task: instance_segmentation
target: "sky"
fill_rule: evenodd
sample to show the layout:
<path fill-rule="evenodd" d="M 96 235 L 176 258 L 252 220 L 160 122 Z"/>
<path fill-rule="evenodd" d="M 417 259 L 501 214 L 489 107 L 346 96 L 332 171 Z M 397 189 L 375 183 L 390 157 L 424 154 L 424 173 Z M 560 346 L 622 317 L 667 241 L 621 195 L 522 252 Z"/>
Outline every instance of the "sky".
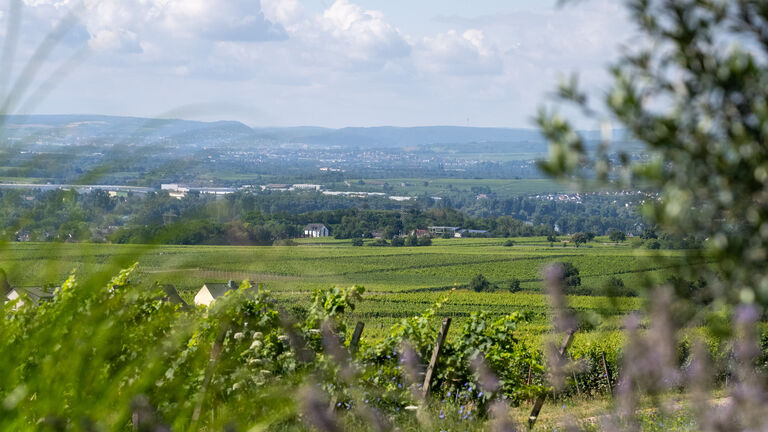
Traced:
<path fill-rule="evenodd" d="M 533 127 L 532 119 L 540 105 L 552 103 L 551 95 L 559 79 L 578 72 L 581 82 L 596 95 L 608 85 L 606 66 L 619 54 L 622 44 L 631 43 L 632 27 L 619 0 L 587 0 L 561 7 L 548 0 L 165 0 L 0 0 L 0 35 L 5 53 L 14 52 L 9 76 L 0 71 L 0 92 L 17 90 L 10 113 L 68 114 L 77 113 L 242 121 L 250 126 L 283 126 L 314 125 L 327 127 L 449 125 L 511 127 Z M 14 44 L 9 27 L 15 1 L 22 6 L 18 37 Z M 46 39 L 64 23 L 65 29 Z M 35 56 L 42 46 L 46 54 Z M 25 78 L 35 77 L 27 87 Z"/>

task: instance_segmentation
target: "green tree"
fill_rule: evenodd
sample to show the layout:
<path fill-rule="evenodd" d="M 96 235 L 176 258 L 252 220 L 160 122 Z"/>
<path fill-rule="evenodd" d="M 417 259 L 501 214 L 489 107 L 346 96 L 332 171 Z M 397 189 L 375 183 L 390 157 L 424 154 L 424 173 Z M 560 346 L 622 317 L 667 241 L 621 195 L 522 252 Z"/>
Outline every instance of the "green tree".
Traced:
<path fill-rule="evenodd" d="M 613 242 L 621 242 L 626 240 L 626 235 L 624 232 L 617 230 L 611 230 L 609 233 L 609 239 Z"/>
<path fill-rule="evenodd" d="M 579 269 L 573 264 L 569 262 L 562 262 L 558 263 L 563 267 L 564 277 L 564 283 L 566 287 L 576 287 L 581 285 L 581 281 Z"/>
<path fill-rule="evenodd" d="M 521 290 L 521 282 L 519 279 L 515 278 L 509 282 L 508 287 L 509 292 L 513 293 L 518 292 Z"/>
<path fill-rule="evenodd" d="M 470 288 L 476 292 L 481 292 L 488 291 L 491 287 L 490 282 L 481 274 L 477 274 L 470 282 Z"/>
<path fill-rule="evenodd" d="M 570 241 L 577 247 L 578 247 L 582 244 L 587 243 L 588 239 L 587 235 L 581 232 L 577 232 L 572 235 Z"/>

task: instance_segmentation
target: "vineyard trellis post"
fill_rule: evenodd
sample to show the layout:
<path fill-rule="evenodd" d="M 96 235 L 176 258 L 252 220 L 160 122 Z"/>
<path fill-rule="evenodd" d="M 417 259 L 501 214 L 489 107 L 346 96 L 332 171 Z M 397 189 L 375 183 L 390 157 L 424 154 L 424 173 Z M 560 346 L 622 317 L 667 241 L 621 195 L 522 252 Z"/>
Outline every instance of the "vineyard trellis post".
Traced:
<path fill-rule="evenodd" d="M 603 368 L 608 388 L 610 394 L 613 394 L 613 390 L 611 380 L 610 372 L 606 358 L 606 356 L 605 351 L 601 351 L 601 359 L 603 364 Z"/>
<path fill-rule="evenodd" d="M 576 371 L 574 368 L 572 371 L 572 377 L 574 381 L 575 386 L 577 391 L 577 395 L 580 397 L 582 396 L 579 384 L 577 377 Z M 574 361 L 573 357 L 571 355 L 571 360 Z"/>
<path fill-rule="evenodd" d="M 447 317 L 443 319 L 440 331 L 438 334 L 434 349 L 428 367 L 426 371 L 425 378 L 422 389 L 422 393 L 424 400 L 428 396 L 431 382 L 441 350 L 446 338 L 447 333 L 449 329 L 451 321 L 451 317 Z"/>
<path fill-rule="evenodd" d="M 541 392 L 537 398 L 528 420 L 528 429 L 531 430 L 535 424 L 545 400 L 546 396 L 546 392 Z M 561 359 L 565 358 L 566 353 L 573 341 L 575 333 L 575 330 L 569 330 L 566 334 L 558 353 Z"/>
<path fill-rule="evenodd" d="M 364 324 L 362 321 L 358 321 L 350 341 L 349 349 L 352 354 L 356 353 L 358 349 L 359 342 L 364 328 Z"/>

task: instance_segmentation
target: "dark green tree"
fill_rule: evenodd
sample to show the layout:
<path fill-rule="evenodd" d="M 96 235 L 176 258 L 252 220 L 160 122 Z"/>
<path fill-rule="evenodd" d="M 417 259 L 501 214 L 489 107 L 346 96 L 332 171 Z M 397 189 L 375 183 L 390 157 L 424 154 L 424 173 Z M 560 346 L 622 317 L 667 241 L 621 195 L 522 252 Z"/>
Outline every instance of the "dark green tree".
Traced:
<path fill-rule="evenodd" d="M 621 242 L 626 240 L 626 235 L 624 232 L 617 230 L 611 230 L 609 233 L 609 239 L 613 242 Z"/>
<path fill-rule="evenodd" d="M 518 292 L 521 290 L 521 282 L 519 279 L 515 278 L 509 282 L 508 287 L 509 292 L 513 293 Z"/>
<path fill-rule="evenodd" d="M 469 285 L 471 289 L 477 292 L 481 292 L 488 291 L 491 287 L 490 283 L 482 274 L 478 274 L 471 280 Z"/>
<path fill-rule="evenodd" d="M 587 235 L 581 232 L 577 232 L 572 235 L 570 241 L 577 247 L 578 247 L 582 244 L 587 243 L 588 239 Z"/>
<path fill-rule="evenodd" d="M 579 269 L 573 264 L 569 262 L 561 262 L 560 265 L 562 265 L 564 274 L 564 285 L 567 287 L 576 287 L 581 285 L 581 281 Z"/>

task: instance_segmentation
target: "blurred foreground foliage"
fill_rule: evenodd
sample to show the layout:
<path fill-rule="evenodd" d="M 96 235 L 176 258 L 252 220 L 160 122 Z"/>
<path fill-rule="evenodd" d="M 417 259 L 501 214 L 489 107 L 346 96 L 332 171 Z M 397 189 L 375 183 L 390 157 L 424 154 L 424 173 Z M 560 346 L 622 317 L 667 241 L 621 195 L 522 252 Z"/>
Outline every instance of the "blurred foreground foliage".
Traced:
<path fill-rule="evenodd" d="M 348 347 L 351 333 L 346 330 L 344 314 L 354 309 L 364 290 L 360 287 L 316 291 L 311 308 L 300 315 L 280 310 L 268 292 L 247 282 L 207 307 L 189 308 L 172 302 L 162 289 L 149 290 L 131 283 L 132 266 L 103 285 L 70 277 L 50 302 L 9 301 L 0 308 L 0 362 L 7 366 L 0 378 L 0 430 L 122 430 L 134 426 L 158 430 L 164 426 L 177 430 L 221 429 L 250 430 L 301 422 L 316 423 L 318 415 L 332 422 L 334 409 L 351 409 L 351 418 L 382 415 L 394 416 L 408 406 L 424 404 L 419 388 L 424 377 L 404 366 L 406 351 L 416 368 L 423 368 L 422 359 L 428 359 L 437 334 L 435 315 L 441 302 L 422 314 L 396 324 L 385 338 L 371 342 L 364 337 L 353 356 Z M 483 417 L 482 401 L 501 396 L 513 402 L 542 390 L 542 383 L 526 385 L 516 378 L 530 366 L 541 372 L 540 358 L 515 337 L 516 323 L 526 318 L 517 314 L 494 320 L 477 313 L 444 348 L 433 384 L 436 395 L 453 394 L 473 403 L 473 417 Z M 469 361 L 482 352 L 491 368 L 509 381 L 496 393 L 483 394 Z M 320 399 L 322 414 L 306 406 Z"/>
<path fill-rule="evenodd" d="M 536 120 L 550 143 L 550 159 L 540 165 L 555 177 L 612 188 L 645 188 L 662 193 L 660 199 L 648 202 L 643 210 L 647 220 L 669 235 L 692 237 L 704 247 L 686 250 L 686 267 L 676 267 L 676 276 L 661 286 L 647 286 L 648 303 L 644 316 L 632 315 L 626 322 L 627 331 L 618 389 L 617 415 L 628 422 L 609 422 L 608 429 L 638 430 L 634 417 L 638 399 L 645 394 L 656 396 L 681 387 L 693 393 L 695 428 L 701 430 L 767 430 L 768 424 L 764 411 L 768 398 L 768 386 L 761 358 L 759 325 L 765 321 L 768 298 L 768 76 L 768 3 L 763 0 L 626 0 L 627 9 L 636 31 L 632 40 L 611 68 L 612 83 L 597 107 L 575 77 L 560 86 L 558 98 L 585 116 L 603 123 L 603 141 L 591 148 L 570 122 L 552 110 L 542 109 Z M 683 368 L 678 363 L 677 347 L 686 331 L 700 326 L 719 340 L 714 357 L 702 334 L 688 345 L 693 360 Z M 727 386 L 728 403 L 713 406 L 710 402 L 718 357 L 730 366 L 735 377 Z M 610 147 L 614 128 L 621 129 L 628 137 L 646 145 L 649 153 L 640 157 Z"/>
<path fill-rule="evenodd" d="M 637 26 L 636 45 L 626 49 L 610 70 L 614 80 L 600 108 L 595 108 L 575 78 L 559 87 L 559 97 L 580 109 L 586 116 L 600 120 L 606 130 L 599 146 L 590 148 L 571 123 L 553 111 L 542 110 L 537 118 L 541 129 L 550 142 L 550 158 L 541 166 L 553 176 L 618 188 L 643 187 L 662 192 L 661 199 L 647 203 L 644 212 L 647 219 L 668 234 L 704 240 L 704 248 L 689 250 L 689 262 L 704 264 L 679 270 L 682 278 L 707 280 L 706 288 L 718 304 L 754 303 L 768 304 L 768 275 L 765 264 L 768 254 L 768 62 L 768 5 L 762 0 L 631 0 L 626 2 L 632 20 Z M 633 159 L 631 155 L 611 147 L 611 127 L 622 129 L 633 139 L 646 144 L 649 155 L 646 159 Z M 586 179 L 586 172 L 594 172 L 596 177 Z"/>

